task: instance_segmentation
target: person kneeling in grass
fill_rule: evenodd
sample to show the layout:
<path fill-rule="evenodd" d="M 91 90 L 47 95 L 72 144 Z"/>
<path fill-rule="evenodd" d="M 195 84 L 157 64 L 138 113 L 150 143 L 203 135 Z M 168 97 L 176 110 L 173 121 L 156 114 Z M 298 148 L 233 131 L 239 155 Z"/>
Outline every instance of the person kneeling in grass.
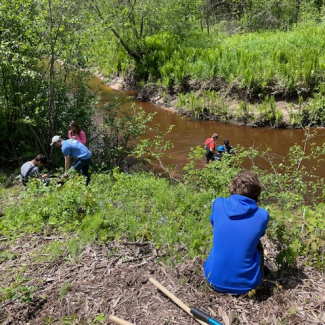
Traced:
<path fill-rule="evenodd" d="M 56 135 L 52 139 L 51 145 L 55 145 L 56 147 L 61 148 L 63 154 L 65 158 L 65 172 L 63 176 L 67 178 L 67 171 L 74 169 L 83 175 L 87 177 L 86 182 L 86 186 L 90 183 L 90 178 L 89 169 L 92 164 L 91 159 L 92 155 L 88 148 L 82 144 L 82 143 L 75 139 L 63 140 L 60 136 Z M 72 156 L 75 160 L 72 166 L 70 168 L 70 156 Z"/>
<path fill-rule="evenodd" d="M 38 154 L 34 159 L 25 163 L 21 166 L 21 177 L 23 185 L 26 186 L 28 181 L 29 181 L 30 177 L 38 178 L 42 180 L 44 183 L 48 184 L 49 180 L 47 179 L 48 175 L 46 174 L 41 175 L 39 171 L 39 167 L 44 165 L 45 163 L 46 165 L 47 160 L 46 156 L 42 154 Z"/>
<path fill-rule="evenodd" d="M 213 229 L 213 246 L 209 255 L 204 265 L 204 275 L 208 282 L 216 291 L 234 294 L 245 294 L 259 285 L 262 280 L 262 271 L 264 262 L 262 253 L 263 249 L 260 242 L 260 238 L 265 234 L 269 220 L 269 215 L 267 211 L 257 206 L 257 202 L 261 192 L 262 186 L 258 176 L 248 171 L 240 171 L 231 182 L 229 186 L 230 197 L 226 198 L 216 198 L 213 203 L 210 219 Z"/>

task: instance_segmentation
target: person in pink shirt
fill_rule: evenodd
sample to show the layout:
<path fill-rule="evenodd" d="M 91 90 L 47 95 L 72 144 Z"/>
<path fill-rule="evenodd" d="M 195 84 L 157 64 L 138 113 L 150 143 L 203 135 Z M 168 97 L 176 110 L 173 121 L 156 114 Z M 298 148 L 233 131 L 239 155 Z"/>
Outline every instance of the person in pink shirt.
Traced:
<path fill-rule="evenodd" d="M 86 143 L 86 135 L 84 131 L 82 131 L 78 123 L 74 121 L 73 120 L 70 124 L 70 128 L 71 128 L 68 133 L 68 134 L 69 139 L 75 139 L 82 143 L 84 146 Z"/>

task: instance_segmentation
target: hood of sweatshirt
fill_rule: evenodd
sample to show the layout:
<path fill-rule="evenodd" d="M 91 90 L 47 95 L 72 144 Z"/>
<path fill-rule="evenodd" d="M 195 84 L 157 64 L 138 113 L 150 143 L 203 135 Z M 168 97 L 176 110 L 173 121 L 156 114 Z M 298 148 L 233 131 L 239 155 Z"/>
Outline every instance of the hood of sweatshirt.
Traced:
<path fill-rule="evenodd" d="M 258 207 L 255 201 L 255 200 L 246 197 L 241 195 L 235 194 L 234 194 L 224 200 L 224 208 L 228 218 L 235 220 L 249 218 L 254 215 L 254 214 L 258 209 Z"/>

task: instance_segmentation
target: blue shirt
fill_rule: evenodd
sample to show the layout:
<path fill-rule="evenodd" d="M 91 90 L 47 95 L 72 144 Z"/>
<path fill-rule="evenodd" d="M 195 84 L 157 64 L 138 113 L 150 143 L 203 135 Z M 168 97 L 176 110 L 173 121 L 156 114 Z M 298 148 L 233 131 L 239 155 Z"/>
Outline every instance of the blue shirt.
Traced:
<path fill-rule="evenodd" d="M 78 140 L 72 139 L 68 139 L 70 140 L 63 140 L 61 149 L 65 157 L 69 155 L 70 156 L 77 159 L 84 160 L 90 159 L 92 155 L 91 153 L 86 146 L 85 146 L 80 142 Z"/>
<path fill-rule="evenodd" d="M 257 247 L 259 240 L 265 233 L 269 219 L 269 215 L 267 211 L 257 206 L 255 201 L 244 196 L 235 194 L 227 198 L 218 198 L 214 200 L 210 219 L 213 229 L 213 246 L 209 255 L 204 265 L 204 273 L 207 280 L 217 291 L 235 294 L 243 294 L 248 292 L 260 284 L 262 279 L 261 268 L 261 259 Z"/>

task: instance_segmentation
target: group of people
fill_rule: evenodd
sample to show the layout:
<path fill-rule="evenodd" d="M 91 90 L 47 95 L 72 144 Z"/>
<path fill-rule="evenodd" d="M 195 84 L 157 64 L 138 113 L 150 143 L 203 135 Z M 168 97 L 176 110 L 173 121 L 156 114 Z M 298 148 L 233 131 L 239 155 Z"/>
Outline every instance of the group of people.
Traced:
<path fill-rule="evenodd" d="M 208 138 L 205 142 L 205 148 L 206 152 L 205 154 L 207 161 L 208 164 L 210 160 L 213 161 L 219 161 L 221 160 L 224 153 L 231 154 L 235 154 L 236 152 L 234 148 L 230 145 L 229 140 L 224 140 L 224 145 L 217 145 L 218 135 L 217 133 L 214 133 L 211 138 Z"/>
<path fill-rule="evenodd" d="M 62 177 L 67 177 L 69 170 L 75 170 L 86 177 L 86 186 L 89 184 L 90 180 L 89 168 L 91 168 L 92 164 L 91 158 L 92 154 L 86 146 L 86 136 L 84 131 L 82 130 L 77 122 L 73 121 L 70 124 L 70 129 L 68 133 L 68 139 L 64 140 L 58 135 L 54 136 L 50 145 L 54 145 L 58 148 L 60 148 L 65 158 L 65 172 Z M 21 176 L 23 184 L 26 185 L 28 181 L 31 177 L 39 178 L 48 184 L 49 182 L 47 174 L 41 175 L 39 169 L 40 166 L 46 164 L 47 160 L 45 155 L 39 154 L 34 159 L 23 164 L 21 168 Z M 71 167 L 70 156 L 75 159 Z"/>
<path fill-rule="evenodd" d="M 204 264 L 204 275 L 211 287 L 217 291 L 235 294 L 245 294 L 259 285 L 262 280 L 264 263 L 263 258 L 263 249 L 260 238 L 265 234 L 269 220 L 269 215 L 267 211 L 257 206 L 262 187 L 261 181 L 257 175 L 248 171 L 241 171 L 234 177 L 229 186 L 230 198 L 216 198 L 213 203 L 210 219 L 213 230 L 213 245 L 208 257 Z M 77 123 L 73 121 L 70 125 L 71 129 L 68 134 L 69 140 L 63 140 L 58 134 L 52 138 L 51 144 L 61 149 L 65 159 L 65 172 L 63 176 L 66 177 L 69 170 L 74 169 L 86 177 L 86 186 L 90 180 L 89 169 L 92 163 L 91 159 L 92 155 L 86 146 L 86 136 Z M 32 160 L 24 164 L 21 168 L 21 174 L 24 185 L 33 176 L 45 180 L 49 175 L 41 175 L 38 168 L 46 163 L 46 157 L 40 153 Z M 235 153 L 234 149 L 226 139 L 223 146 L 215 147 L 218 136 L 215 132 L 205 143 L 208 149 L 207 161 L 219 159 L 217 155 L 226 153 L 231 154 Z M 70 168 L 70 155 L 74 158 L 73 164 Z"/>

